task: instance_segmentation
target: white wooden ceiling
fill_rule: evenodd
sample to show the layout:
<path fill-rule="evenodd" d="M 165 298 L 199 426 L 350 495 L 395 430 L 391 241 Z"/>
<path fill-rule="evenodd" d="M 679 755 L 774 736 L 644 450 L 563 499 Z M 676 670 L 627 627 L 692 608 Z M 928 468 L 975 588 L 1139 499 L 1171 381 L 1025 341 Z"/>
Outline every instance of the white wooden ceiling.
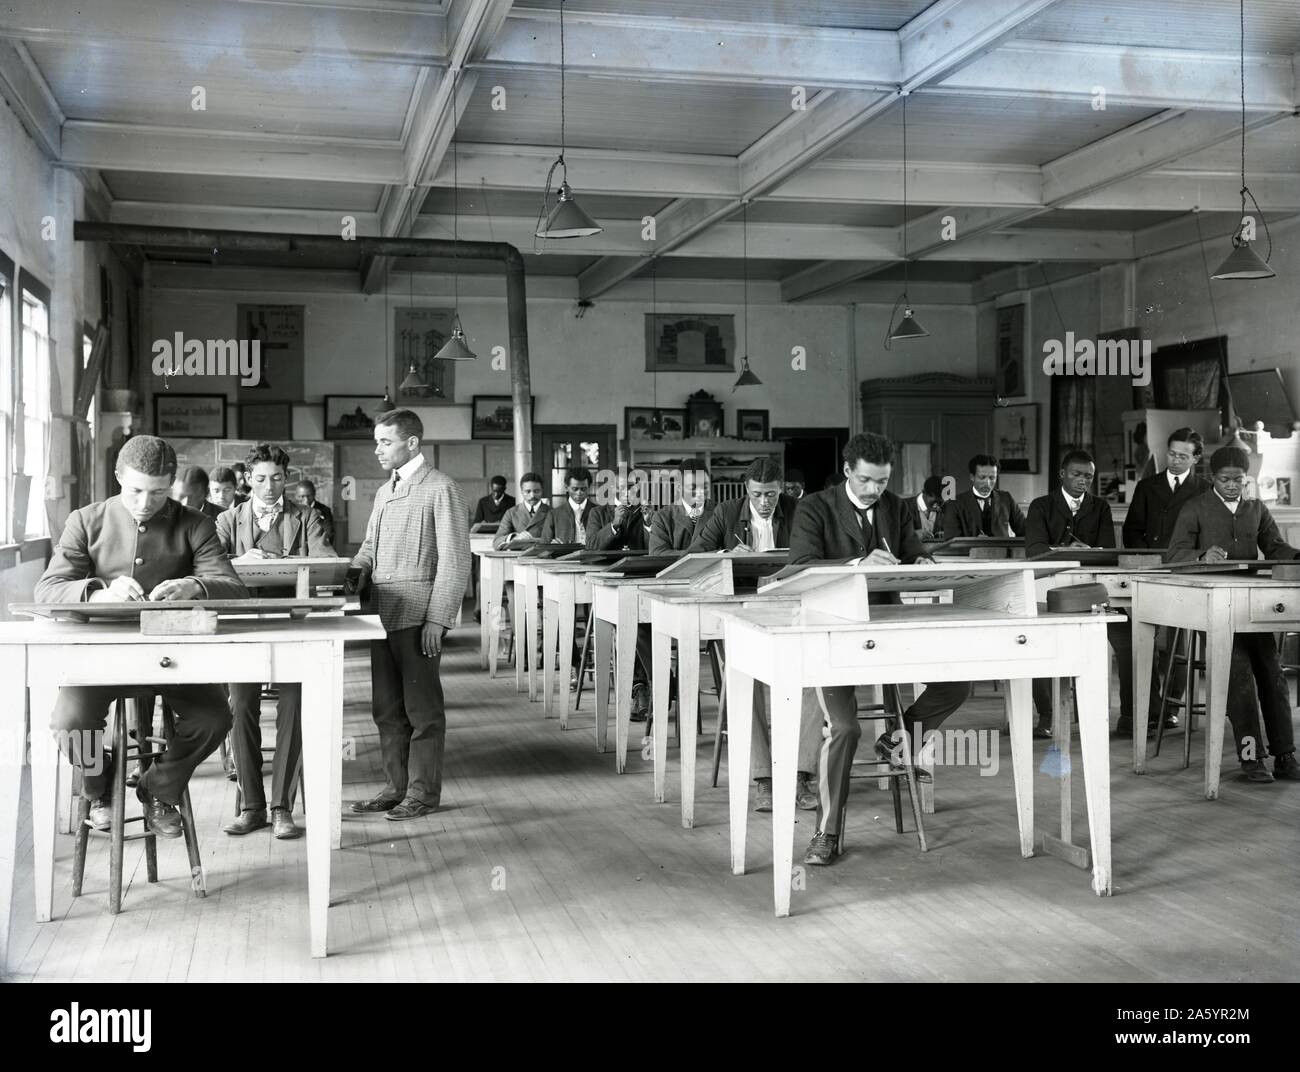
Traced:
<path fill-rule="evenodd" d="M 908 245 L 915 279 L 958 284 L 1040 261 L 1076 266 L 1137 256 L 1190 242 L 1198 208 L 1203 231 L 1218 237 L 1233 229 L 1240 185 L 1238 0 L 567 0 L 566 155 L 571 183 L 585 209 L 606 225 L 605 234 L 533 253 L 542 182 L 561 142 L 558 0 L 8 0 L 0 6 L 0 93 L 51 158 L 90 177 L 118 221 L 328 234 L 349 214 L 361 233 L 510 241 L 527 254 L 530 272 L 572 279 L 574 294 L 595 299 L 644 276 L 656 256 L 661 278 L 739 280 L 742 207 L 748 202 L 749 278 L 778 285 L 784 300 L 860 300 L 896 277 L 903 242 L 901 89 L 908 93 Z M 1300 213 L 1300 1 L 1247 0 L 1246 62 L 1249 180 L 1270 220 Z M 358 286 L 377 291 L 390 265 L 342 255 L 322 267 L 356 271 Z M 656 218 L 655 240 L 644 239 L 644 217 Z M 957 238 L 940 239 L 940 226 L 951 218 Z M 398 265 L 439 271 L 438 261 Z"/>

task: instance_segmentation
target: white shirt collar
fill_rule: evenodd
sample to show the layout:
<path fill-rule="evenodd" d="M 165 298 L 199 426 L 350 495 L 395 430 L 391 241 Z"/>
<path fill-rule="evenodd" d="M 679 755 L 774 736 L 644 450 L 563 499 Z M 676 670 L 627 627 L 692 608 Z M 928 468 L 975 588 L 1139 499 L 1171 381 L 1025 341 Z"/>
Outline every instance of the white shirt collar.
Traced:
<path fill-rule="evenodd" d="M 1076 498 L 1072 496 L 1062 486 L 1061 492 L 1073 514 L 1079 511 L 1086 496 L 1086 492 Z"/>
<path fill-rule="evenodd" d="M 749 508 L 751 520 L 751 550 L 764 551 L 774 549 L 776 545 L 773 524 L 775 511 L 771 517 L 764 519 L 758 514 L 751 501 Z"/>
<path fill-rule="evenodd" d="M 991 498 L 992 492 L 986 494 L 982 494 L 972 486 L 972 492 L 978 500 L 986 500 Z"/>
<path fill-rule="evenodd" d="M 866 510 L 874 512 L 875 504 L 868 506 L 865 504 L 852 492 L 847 483 L 845 483 L 844 488 L 846 494 L 849 500 L 857 510 Z"/>
<path fill-rule="evenodd" d="M 408 481 L 424 463 L 424 457 L 422 453 L 417 453 L 412 459 L 397 469 L 397 473 L 401 481 Z"/>
<path fill-rule="evenodd" d="M 580 503 L 575 502 L 571 497 L 567 499 L 568 504 L 575 515 L 580 515 L 585 510 L 587 503 L 587 499 Z"/>
<path fill-rule="evenodd" d="M 924 492 L 918 494 L 915 501 L 921 513 L 927 515 L 933 511 L 925 504 Z"/>
<path fill-rule="evenodd" d="M 259 499 L 255 497 L 249 498 L 253 505 L 254 512 L 259 515 L 263 515 L 278 512 L 282 512 L 284 507 L 284 500 L 283 495 L 269 506 L 265 504 Z"/>
<path fill-rule="evenodd" d="M 1177 490 L 1176 480 L 1179 483 L 1186 482 L 1190 475 L 1190 471 L 1177 476 L 1170 470 L 1166 468 L 1165 473 L 1171 491 Z"/>
<path fill-rule="evenodd" d="M 1230 501 L 1223 498 L 1216 487 L 1213 493 L 1219 498 L 1221 503 L 1228 509 L 1230 513 L 1235 514 L 1242 500 L 1239 498 L 1236 500 Z"/>

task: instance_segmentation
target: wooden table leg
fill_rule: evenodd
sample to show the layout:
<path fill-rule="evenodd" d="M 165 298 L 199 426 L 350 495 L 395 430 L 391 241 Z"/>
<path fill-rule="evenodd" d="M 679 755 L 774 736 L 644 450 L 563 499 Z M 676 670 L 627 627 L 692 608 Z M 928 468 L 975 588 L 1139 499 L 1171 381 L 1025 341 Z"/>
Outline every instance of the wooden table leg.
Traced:
<path fill-rule="evenodd" d="M 1032 702 L 1032 681 L 1027 678 L 1018 678 L 1007 681 L 1013 771 L 1022 857 L 1029 858 L 1034 855 L 1033 777 L 1033 762 L 1032 729 L 1034 717 Z"/>
<path fill-rule="evenodd" d="M 1141 596 L 1140 590 L 1131 614 L 1133 673 L 1133 742 L 1132 749 L 1134 774 L 1144 774 L 1146 758 L 1149 693 L 1155 645 L 1156 625 L 1139 621 L 1137 617 L 1137 603 Z"/>
<path fill-rule="evenodd" d="M 21 785 L 26 754 L 26 651 L 21 645 L 0 645 L 0 709 L 4 714 L 0 721 L 0 973 L 5 973 L 17 966 L 9 962 L 9 938 L 17 851 Z"/>
<path fill-rule="evenodd" d="M 50 730 L 50 722 L 58 694 L 58 688 L 42 681 L 29 682 L 32 733 L 30 739 L 35 905 L 36 922 L 48 922 L 52 917 L 53 887 L 53 871 L 56 831 L 58 750 L 56 741 Z"/>
<path fill-rule="evenodd" d="M 1234 636 L 1231 627 L 1231 593 L 1221 589 L 1212 592 L 1205 647 L 1206 703 L 1205 765 L 1204 790 L 1206 799 L 1213 800 L 1218 798 L 1232 651 Z M 1253 741 L 1256 759 L 1262 749 L 1262 741 Z M 1191 707 L 1189 695 L 1188 712 Z"/>
<path fill-rule="evenodd" d="M 345 661 L 344 642 L 338 641 L 322 646 L 322 657 L 330 668 L 329 673 L 331 677 L 330 687 L 333 695 L 337 696 L 337 707 L 332 709 L 330 763 L 328 816 L 330 827 L 330 846 L 334 851 L 342 848 L 343 718 L 342 714 L 344 691 L 344 665 Z"/>
<path fill-rule="evenodd" d="M 607 740 L 609 697 L 609 682 L 614 646 L 614 625 L 605 619 L 597 618 L 593 623 L 595 634 L 594 686 L 596 715 L 596 746 L 599 753 L 607 752 Z"/>
<path fill-rule="evenodd" d="M 489 590 L 489 579 L 494 566 L 494 560 L 481 556 L 477 556 L 480 566 L 480 595 L 479 599 L 480 621 L 480 669 L 489 669 L 489 647 L 492 624 Z"/>
<path fill-rule="evenodd" d="M 1091 657 L 1085 661 L 1085 670 L 1075 681 L 1090 841 L 1093 863 L 1092 889 L 1100 896 L 1109 896 L 1112 890 L 1109 776 L 1109 663 L 1106 656 L 1105 632 L 1096 629 L 1097 640 Z M 1143 680 L 1149 684 L 1149 668 Z M 1068 722 L 1063 712 L 1061 719 Z"/>
<path fill-rule="evenodd" d="M 559 630 L 559 714 L 560 730 L 566 730 L 573 696 L 570 686 L 570 679 L 572 675 L 572 660 L 576 628 L 576 604 L 574 596 L 574 576 L 561 577 L 560 588 L 560 598 L 557 602 L 557 610 Z M 565 674 L 567 668 L 571 673 Z"/>
<path fill-rule="evenodd" d="M 525 601 L 525 631 L 527 635 L 524 641 L 529 647 L 527 658 L 529 700 L 535 702 L 538 698 L 538 678 L 540 668 L 535 654 L 539 648 L 538 644 L 540 629 L 538 605 L 539 590 L 534 571 L 531 582 L 524 586 L 523 597 Z M 520 594 L 520 585 L 516 583 L 516 595 Z M 521 643 L 520 637 L 516 637 L 516 645 Z"/>
<path fill-rule="evenodd" d="M 652 628 L 652 677 L 653 681 L 652 696 L 653 740 L 653 793 L 655 802 L 663 803 L 666 798 L 667 743 L 669 735 L 668 712 L 672 638 L 668 634 Z"/>
<path fill-rule="evenodd" d="M 748 776 L 751 758 L 754 679 L 734 667 L 732 660 L 727 658 L 724 669 L 728 702 L 728 738 L 727 745 L 729 817 L 731 864 L 732 873 L 739 876 L 745 874 L 745 859 L 750 780 Z"/>
<path fill-rule="evenodd" d="M 1054 677 L 1051 681 L 1051 707 L 1054 731 L 1052 748 L 1056 751 L 1058 764 L 1060 829 L 1059 837 L 1044 833 L 1042 841 L 1043 852 L 1065 860 L 1075 866 L 1086 869 L 1091 862 L 1088 850 L 1072 842 L 1072 792 L 1070 755 L 1071 751 L 1071 718 L 1062 701 L 1063 694 L 1062 679 Z"/>
<path fill-rule="evenodd" d="M 530 700 L 533 698 L 531 694 L 531 667 L 532 653 L 526 634 L 523 592 L 522 585 L 517 582 L 514 587 L 511 607 L 515 653 L 515 682 L 516 692 L 521 692 L 530 687 Z M 527 676 L 529 687 L 524 683 Z"/>
<path fill-rule="evenodd" d="M 776 917 L 789 916 L 793 863 L 796 792 L 797 754 L 801 712 L 802 690 L 799 683 L 799 668 L 786 662 L 781 667 L 771 688 L 771 730 L 773 825 L 773 888 Z"/>
<path fill-rule="evenodd" d="M 614 638 L 615 650 L 615 717 L 616 739 L 616 772 L 620 774 L 625 772 L 630 732 L 631 700 L 634 683 L 636 644 L 638 627 L 637 596 L 628 601 L 620 594 L 617 625 Z"/>
<path fill-rule="evenodd" d="M 700 672 L 698 618 L 689 618 L 684 624 L 678 642 L 678 686 L 679 759 L 681 774 L 681 794 L 682 826 L 689 829 L 693 828 L 696 778 L 697 724 L 699 702 Z"/>
<path fill-rule="evenodd" d="M 544 717 L 549 717 L 554 709 L 554 698 L 557 651 L 557 639 L 559 616 L 559 607 L 557 601 L 544 597 L 543 632 L 543 649 L 542 653 L 543 671 L 543 707 Z"/>
<path fill-rule="evenodd" d="M 483 594 L 486 598 L 486 605 L 481 608 L 481 613 L 489 622 L 489 630 L 487 651 L 489 676 L 495 679 L 497 675 L 501 629 L 501 619 L 500 610 L 502 599 L 504 559 L 486 559 L 482 561 L 492 563 L 492 569 L 483 571 Z"/>
<path fill-rule="evenodd" d="M 334 796 L 328 783 L 333 771 L 332 753 L 337 752 L 342 730 L 342 692 L 337 687 L 335 674 L 320 674 L 309 665 L 313 653 L 305 649 L 296 656 L 308 664 L 297 668 L 302 678 L 302 760 L 304 789 L 308 807 L 326 808 Z M 312 957 L 325 957 L 328 950 L 328 917 L 331 858 L 331 824 L 326 821 L 316 821 L 309 815 L 306 826 L 310 944 Z"/>

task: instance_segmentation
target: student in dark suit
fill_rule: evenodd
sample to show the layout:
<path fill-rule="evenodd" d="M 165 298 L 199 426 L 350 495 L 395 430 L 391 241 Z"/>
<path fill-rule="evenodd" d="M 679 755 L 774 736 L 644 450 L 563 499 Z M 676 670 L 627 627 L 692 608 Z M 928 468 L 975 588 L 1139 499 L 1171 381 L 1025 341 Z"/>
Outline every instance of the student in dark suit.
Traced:
<path fill-rule="evenodd" d="M 209 479 L 206 471 L 199 467 L 191 466 L 178 474 L 172 485 L 171 498 L 185 506 L 198 511 L 206 516 L 215 523 L 222 511 L 217 505 L 208 501 L 209 489 Z"/>
<path fill-rule="evenodd" d="M 302 479 L 286 492 L 295 503 L 303 509 L 315 514 L 319 519 L 326 540 L 333 546 L 335 534 L 335 520 L 331 509 L 316 499 L 316 487 L 310 479 Z"/>
<path fill-rule="evenodd" d="M 1291 706 L 1274 636 L 1269 633 L 1239 633 L 1234 636 L 1228 687 L 1227 714 L 1232 726 L 1243 774 L 1250 782 L 1267 783 L 1275 779 L 1300 780 L 1300 765 L 1296 761 Z M 1284 561 L 1300 559 L 1300 551 L 1285 542 L 1269 509 L 1259 501 L 1241 499 L 1249 461 L 1246 451 L 1223 446 L 1210 457 L 1213 487 L 1182 507 L 1170 542 L 1168 560 L 1175 562 L 1257 558 Z M 1263 761 L 1271 751 L 1275 761 L 1271 775 Z M 1264 745 L 1260 729 L 1261 715 L 1268 742 Z"/>
<path fill-rule="evenodd" d="M 589 526 L 593 525 L 592 516 L 597 508 L 589 497 L 592 478 L 590 471 L 582 467 L 575 467 L 566 473 L 566 499 L 560 506 L 549 511 L 545 517 L 539 539 L 544 543 L 575 543 L 586 544 Z"/>
<path fill-rule="evenodd" d="M 648 550 L 652 556 L 687 550 L 718 505 L 709 496 L 710 476 L 701 459 L 689 459 L 682 463 L 682 494 L 680 499 L 656 512 L 653 517 Z"/>
<path fill-rule="evenodd" d="M 1122 528 L 1123 546 L 1134 549 L 1166 549 L 1169 545 L 1179 513 L 1185 504 L 1211 488 L 1210 482 L 1196 475 L 1193 471 L 1203 452 L 1203 441 L 1199 433 L 1189 426 L 1174 431 L 1167 440 L 1166 470 L 1144 478 L 1138 482 Z M 1149 733 L 1154 734 L 1161 714 L 1159 689 L 1172 653 L 1171 647 L 1174 630 L 1162 626 L 1157 632 L 1157 659 L 1153 672 L 1148 725 Z M 1170 699 L 1181 699 L 1185 684 L 1183 675 L 1176 673 L 1170 676 Z M 1178 726 L 1177 715 L 1170 709 L 1163 713 L 1166 728 Z M 1131 726 L 1120 725 L 1116 732 L 1131 734 Z"/>
<path fill-rule="evenodd" d="M 1116 546 L 1114 526 L 1108 503 L 1090 491 L 1096 474 L 1095 461 L 1086 450 L 1070 450 L 1063 456 L 1058 474 L 1059 486 L 1056 491 L 1035 499 L 1030 506 L 1026 523 L 1026 554 L 1030 558 L 1046 553 L 1053 547 L 1089 547 L 1112 548 Z M 1108 624 L 1108 640 L 1115 655 L 1120 686 L 1120 716 L 1116 733 L 1132 732 L 1132 661 L 1130 624 L 1126 622 Z M 1037 736 L 1051 736 L 1051 688 L 1049 679 L 1035 679 L 1033 683 L 1034 700 L 1038 715 Z"/>
<path fill-rule="evenodd" d="M 780 463 L 770 457 L 755 459 L 744 473 L 745 496 L 719 505 L 697 530 L 697 534 L 687 550 L 691 553 L 743 550 L 769 551 L 790 546 L 792 519 L 800 502 L 783 493 L 783 473 Z M 755 683 L 753 703 L 751 764 L 751 777 L 755 783 L 756 811 L 771 811 L 771 768 L 768 687 Z M 819 716 L 801 718 L 798 760 L 797 805 L 804 810 L 815 810 L 817 797 L 813 786 L 821 745 L 821 720 Z"/>
<path fill-rule="evenodd" d="M 506 511 L 493 541 L 493 548 L 498 550 L 523 548 L 540 540 L 544 523 L 551 508 L 543 499 L 543 487 L 542 478 L 537 472 L 524 473 L 520 483 L 521 502 Z"/>
<path fill-rule="evenodd" d="M 746 496 L 723 503 L 706 519 L 688 549 L 692 553 L 704 551 L 767 550 L 789 547 L 792 520 L 800 501 L 781 492 L 782 472 L 781 464 L 771 457 L 758 458 L 749 465 L 744 474 Z"/>
<path fill-rule="evenodd" d="M 845 484 L 804 497 L 795 516 L 790 548 L 790 563 L 851 560 L 876 565 L 912 564 L 933 561 L 924 551 L 905 501 L 887 490 L 893 463 L 893 444 L 887 437 L 870 432 L 853 436 L 843 450 Z M 822 717 L 825 726 L 818 783 L 817 827 L 803 860 L 808 865 L 829 865 L 839 856 L 840 820 L 849 789 L 849 778 L 860 735 L 854 686 L 832 686 L 803 691 L 803 717 Z M 970 681 L 928 683 L 922 695 L 902 715 L 904 733 L 917 726 L 919 737 L 913 746 L 918 749 L 925 734 L 941 725 L 969 697 Z M 890 760 L 897 743 L 885 733 L 875 743 L 876 754 Z M 897 597 L 872 595 L 871 602 L 898 602 Z"/>
<path fill-rule="evenodd" d="M 942 520 L 943 510 L 943 478 L 937 475 L 932 475 L 925 480 L 921 492 L 904 500 L 908 507 L 919 536 L 924 541 L 937 541 L 942 539 L 944 535 Z"/>
<path fill-rule="evenodd" d="M 386 812 L 391 822 L 414 819 L 435 812 L 440 802 L 446 721 L 440 666 L 443 641 L 460 608 L 469 575 L 470 557 L 466 502 L 458 484 L 426 462 L 419 447 L 424 428 L 417 414 L 399 408 L 377 416 L 374 431 L 378 463 L 392 478 L 377 491 L 365 539 L 351 566 L 371 578 L 378 612 L 388 636 L 371 644 L 373 715 L 379 734 L 386 785 L 375 798 L 351 804 L 354 813 Z"/>
<path fill-rule="evenodd" d="M 996 488 L 999 472 L 997 459 L 987 454 L 977 454 L 971 458 L 968 466 L 972 489 L 961 493 L 945 505 L 942 528 L 945 538 L 981 536 L 1011 537 L 1025 535 L 1025 518 L 1018 505 L 1009 493 Z"/>
<path fill-rule="evenodd" d="M 233 558 L 336 557 L 319 515 L 289 498 L 284 491 L 290 456 L 282 449 L 262 443 L 247 456 L 252 497 L 222 514 L 216 525 L 225 552 Z M 231 733 L 233 756 L 242 798 L 242 813 L 222 829 L 229 835 L 244 835 L 268 825 L 262 754 L 260 718 L 262 683 L 236 682 L 228 686 L 234 724 Z M 271 827 L 276 839 L 295 839 L 302 833 L 293 821 L 291 788 L 301 761 L 301 683 L 278 684 L 276 744 L 272 765 Z M 293 587 L 259 589 L 254 594 L 268 597 L 293 596 Z"/>
<path fill-rule="evenodd" d="M 117 458 L 115 474 L 122 491 L 108 500 L 81 508 L 69 516 L 49 564 L 34 590 L 37 602 L 223 599 L 247 598 L 248 592 L 227 561 L 211 519 L 168 498 L 178 468 L 175 452 L 164 439 L 139 434 L 127 440 Z M 175 739 L 143 775 L 136 790 L 150 830 L 160 837 L 180 838 L 183 828 L 176 808 L 196 767 L 219 747 L 232 723 L 224 687 L 215 684 L 164 686 L 158 690 L 178 715 Z M 72 764 L 83 768 L 83 794 L 90 802 L 89 821 L 98 829 L 109 830 L 111 773 L 101 761 L 107 708 L 123 690 L 121 686 L 61 688 L 51 724 Z"/>
<path fill-rule="evenodd" d="M 794 467 L 785 471 L 783 486 L 783 491 L 793 499 L 798 500 L 804 497 L 806 484 L 805 477 L 802 471 Z"/>
<path fill-rule="evenodd" d="M 239 502 L 245 500 L 237 492 L 238 478 L 230 467 L 219 466 L 209 472 L 209 495 L 212 502 L 222 512 Z"/>
<path fill-rule="evenodd" d="M 471 526 L 482 524 L 499 524 L 508 510 L 515 505 L 516 500 L 506 492 L 507 480 L 503 475 L 492 476 L 490 484 L 490 493 L 478 500 L 471 522 Z"/>

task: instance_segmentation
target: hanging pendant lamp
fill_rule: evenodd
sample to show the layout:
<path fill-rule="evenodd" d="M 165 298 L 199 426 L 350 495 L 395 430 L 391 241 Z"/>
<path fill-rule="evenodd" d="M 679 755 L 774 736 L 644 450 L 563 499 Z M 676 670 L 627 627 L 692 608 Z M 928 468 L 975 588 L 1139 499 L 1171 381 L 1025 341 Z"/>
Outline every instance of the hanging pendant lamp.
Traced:
<path fill-rule="evenodd" d="M 902 173 L 903 187 L 902 191 L 903 211 L 902 231 L 904 283 L 903 292 L 892 310 L 884 346 L 887 351 L 893 341 L 914 339 L 928 336 L 929 332 L 925 330 L 915 318 L 907 293 L 909 259 L 907 250 L 908 226 L 907 167 L 907 121 L 906 117 L 907 94 L 900 88 L 902 99 Z M 903 309 L 903 318 L 895 328 L 894 319 L 901 305 Z"/>
<path fill-rule="evenodd" d="M 762 381 L 750 369 L 748 353 L 748 280 L 747 245 L 747 214 L 748 200 L 742 204 L 742 260 L 743 282 L 743 317 L 744 347 L 742 361 L 742 372 L 733 387 L 733 393 L 737 388 L 762 385 Z"/>
<path fill-rule="evenodd" d="M 434 360 L 467 361 L 476 360 L 477 356 L 470 348 L 459 317 L 459 248 L 458 244 L 454 253 L 454 327 L 450 337 L 434 356 Z M 452 140 L 453 166 L 453 242 L 458 243 L 458 154 L 457 135 L 453 129 Z M 457 102 L 458 70 L 453 70 L 453 122 L 458 118 Z"/>

